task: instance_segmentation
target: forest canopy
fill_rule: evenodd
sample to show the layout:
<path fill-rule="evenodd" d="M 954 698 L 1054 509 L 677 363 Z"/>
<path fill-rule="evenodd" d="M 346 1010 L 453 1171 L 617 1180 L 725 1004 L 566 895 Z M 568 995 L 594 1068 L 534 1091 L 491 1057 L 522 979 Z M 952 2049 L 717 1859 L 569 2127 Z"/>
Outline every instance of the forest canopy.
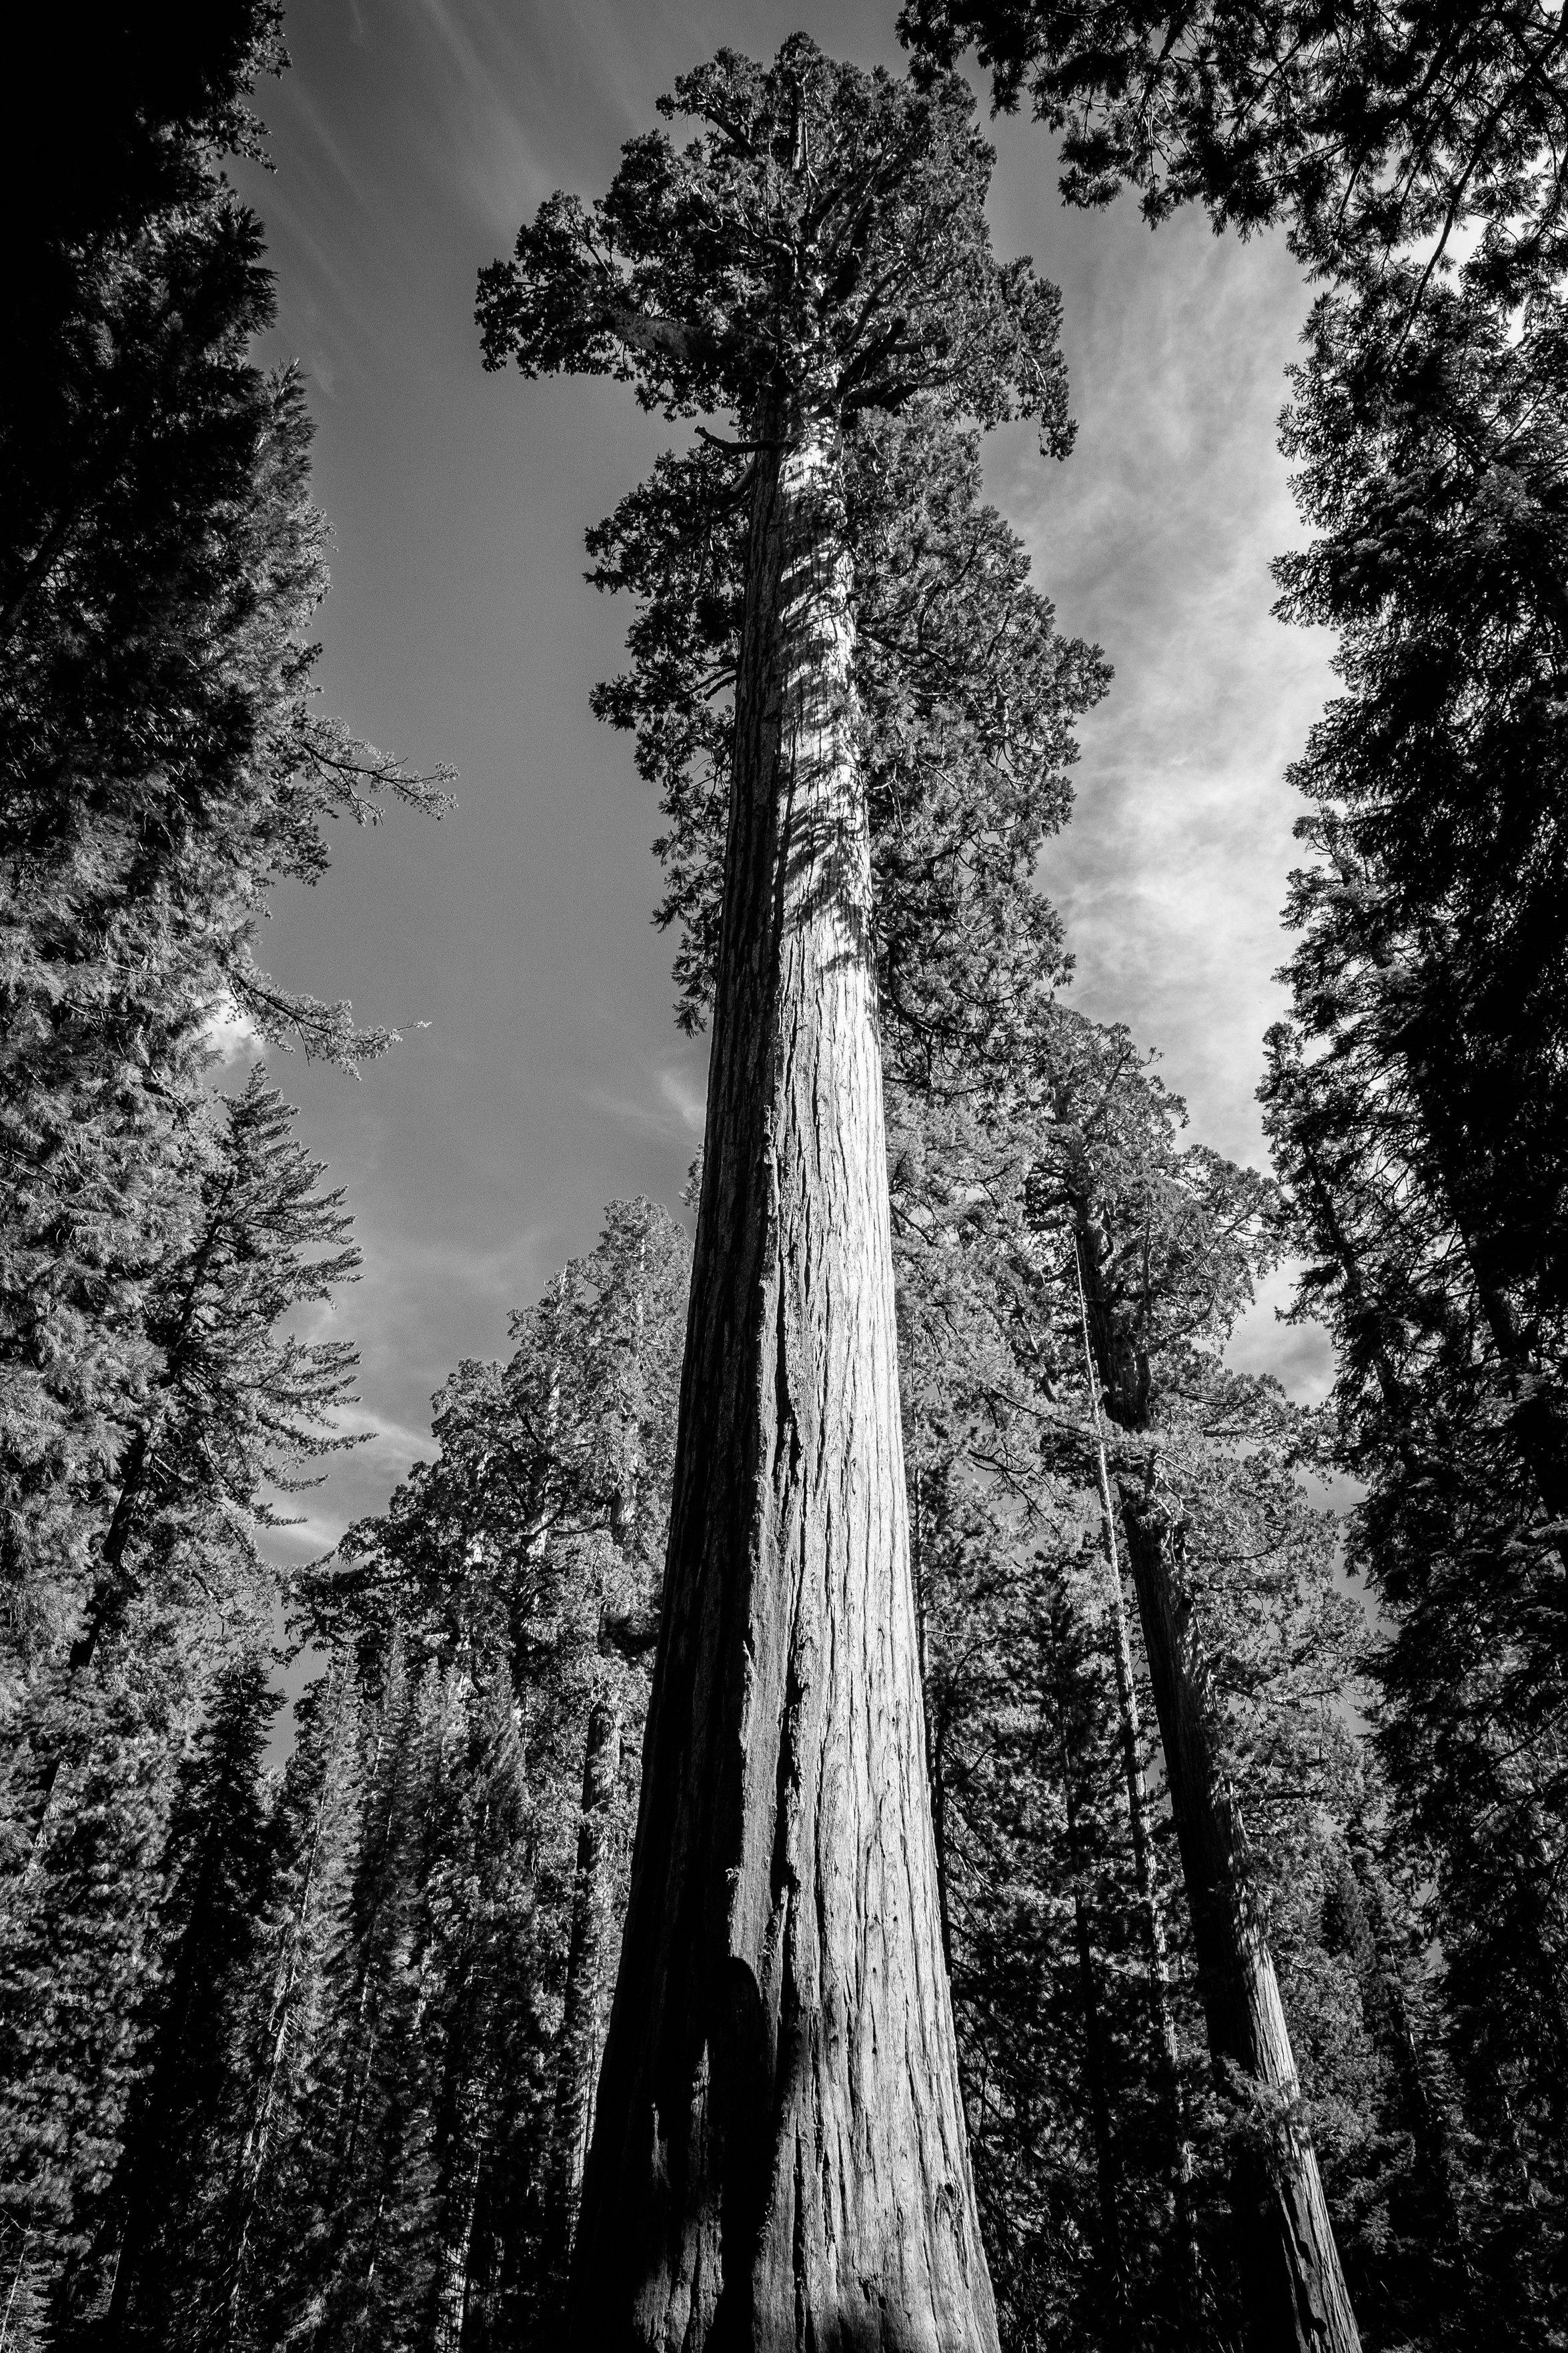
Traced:
<path fill-rule="evenodd" d="M 680 1029 L 709 1054 L 706 1120 L 684 1191 L 625 1183 L 573 1236 L 531 1236 L 502 1357 L 437 1365 L 428 1437 L 320 1558 L 279 1567 L 291 1503 L 356 1442 L 358 1355 L 330 1311 L 402 1275 L 279 1082 L 289 1051 L 351 1075 L 399 1041 L 261 962 L 257 925 L 327 871 L 331 821 L 450 810 L 452 771 L 385 758 L 322 711 L 314 617 L 328 586 L 306 379 L 258 359 L 279 310 L 261 220 L 232 182 L 287 53 L 268 0 L 223 0 L 199 25 L 43 28 L 84 159 L 70 169 L 52 95 L 13 142 L 15 352 L 0 427 L 0 2353 L 736 2348 L 870 2344 L 888 2353 L 1425 2353 L 1568 2346 L 1568 982 L 1564 963 L 1565 69 L 1560 13 L 1542 6 L 909 0 L 903 69 L 834 59 L 799 32 L 758 59 L 725 45 L 634 122 L 598 192 L 535 193 L 510 254 L 481 267 L 465 367 L 518 438 L 538 435 L 549 376 L 605 380 L 577 423 L 598 477 L 617 399 L 658 437 L 642 479 L 584 511 L 587 582 L 624 624 L 625 655 L 590 699 L 655 839 Z M 977 91 L 1041 124 L 1032 167 L 1091 212 L 1131 187 L 1151 228 L 1195 203 L 1221 233 L 1279 233 L 1300 269 L 1303 332 L 1279 427 L 1302 536 L 1274 565 L 1279 620 L 1330 635 L 1334 687 L 1297 751 L 1280 1016 L 1256 1042 L 1267 1167 L 1215 1150 L 1138 1035 L 1074 1000 L 1075 904 L 1050 896 L 1058 837 L 1097 819 L 1092 715 L 1151 656 L 1134 634 L 1109 662 L 988 468 L 1003 427 L 1036 469 L 1080 466 L 1062 291 L 1004 243 Z M 1236 1344 L 1263 1298 L 1288 1295 L 1332 1369 L 1309 1406 Z"/>

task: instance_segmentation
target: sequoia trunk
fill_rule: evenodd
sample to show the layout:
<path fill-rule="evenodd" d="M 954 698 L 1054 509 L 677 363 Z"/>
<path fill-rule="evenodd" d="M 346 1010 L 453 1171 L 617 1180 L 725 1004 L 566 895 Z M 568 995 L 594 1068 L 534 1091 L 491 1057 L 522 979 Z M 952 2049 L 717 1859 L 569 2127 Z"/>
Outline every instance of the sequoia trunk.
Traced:
<path fill-rule="evenodd" d="M 961 2353 L 996 2346 L 993 2303 L 977 2225 L 940 1929 L 904 1492 L 865 803 L 856 756 L 849 575 L 833 438 L 809 429 L 783 448 L 776 419 L 759 425 L 705 1151 L 666 1579 L 624 1947 L 597 2102 L 573 2278 L 572 2342 L 584 2353 L 641 2348 Z"/>

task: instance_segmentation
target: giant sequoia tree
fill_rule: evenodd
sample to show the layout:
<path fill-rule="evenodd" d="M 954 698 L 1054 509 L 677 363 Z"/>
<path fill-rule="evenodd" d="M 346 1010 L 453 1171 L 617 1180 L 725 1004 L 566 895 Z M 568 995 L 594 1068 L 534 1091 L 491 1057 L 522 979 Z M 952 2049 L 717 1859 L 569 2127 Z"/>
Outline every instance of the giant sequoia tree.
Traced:
<path fill-rule="evenodd" d="M 1055 295 L 1022 264 L 993 260 L 983 210 L 991 159 L 955 79 L 926 93 L 831 63 L 797 37 L 766 70 L 728 52 L 680 82 L 664 111 L 699 117 L 704 132 L 682 151 L 657 132 L 630 142 L 611 192 L 592 208 L 556 195 L 480 284 L 488 362 L 618 375 L 667 415 L 731 417 L 752 461 L 736 487 L 748 516 L 707 1134 L 665 1595 L 628 1915 L 578 2232 L 572 2324 L 580 2345 L 821 2342 L 989 2347 L 995 2327 L 975 2214 L 941 1947 L 909 1562 L 892 1306 L 866 791 L 857 751 L 853 564 L 846 523 L 843 448 L 858 415 L 922 406 L 939 425 L 1034 415 L 1053 448 L 1067 445 Z"/>

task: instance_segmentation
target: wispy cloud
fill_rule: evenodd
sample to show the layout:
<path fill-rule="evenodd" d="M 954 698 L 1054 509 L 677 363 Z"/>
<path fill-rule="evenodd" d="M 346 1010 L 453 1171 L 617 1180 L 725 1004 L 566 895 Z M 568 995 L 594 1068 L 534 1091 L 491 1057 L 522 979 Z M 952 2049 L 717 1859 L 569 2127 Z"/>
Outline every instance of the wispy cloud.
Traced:
<path fill-rule="evenodd" d="M 678 1134 L 700 1142 L 705 1124 L 706 1094 L 704 1076 L 693 1055 L 690 1060 L 666 1063 L 645 1074 L 648 1091 L 628 1094 L 594 1089 L 590 1099 L 622 1126 L 670 1135 Z"/>
<path fill-rule="evenodd" d="M 1061 281 L 1079 444 L 1065 467 L 1043 467 L 1021 430 L 1000 438 L 990 466 L 998 498 L 1021 528 L 1064 629 L 1099 640 L 1116 668 L 1110 696 L 1083 723 L 1073 823 L 1043 856 L 1042 884 L 1062 910 L 1079 973 L 1074 995 L 1087 1012 L 1126 1020 L 1163 1054 L 1167 1080 L 1189 1100 L 1197 1135 L 1239 1156 L 1260 1156 L 1261 1032 L 1285 1001 L 1272 976 L 1289 950 L 1279 922 L 1299 805 L 1284 776 L 1331 687 L 1327 635 L 1287 630 L 1272 618 L 1271 560 L 1301 536 L 1275 432 L 1310 293 L 1279 240 L 1215 240 L 1199 216 L 1181 216 L 1152 236 L 1125 202 L 1100 216 L 1065 216 L 1051 204 L 1051 174 L 1037 129 L 1001 128 L 1005 181 L 999 229 L 1011 242 L 1034 243 L 1041 268 Z"/>

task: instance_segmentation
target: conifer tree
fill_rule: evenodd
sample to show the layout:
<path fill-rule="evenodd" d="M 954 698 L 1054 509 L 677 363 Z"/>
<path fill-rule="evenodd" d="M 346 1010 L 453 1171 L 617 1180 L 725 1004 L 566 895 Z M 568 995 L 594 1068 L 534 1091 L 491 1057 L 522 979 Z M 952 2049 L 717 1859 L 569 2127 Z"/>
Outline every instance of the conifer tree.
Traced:
<path fill-rule="evenodd" d="M 592 210 L 556 196 L 480 284 L 487 359 L 622 375 L 648 406 L 733 418 L 750 463 L 736 487 L 748 508 L 707 1136 L 669 1556 L 628 1919 L 579 2227 L 573 2328 L 581 2344 L 771 2337 L 798 2308 L 826 2337 L 858 2327 L 867 2293 L 881 2297 L 889 2343 L 992 2344 L 995 2328 L 974 2219 L 940 1946 L 909 1574 L 886 1219 L 866 780 L 858 764 L 852 554 L 841 454 L 860 413 L 923 407 L 939 426 L 1032 414 L 1066 448 L 1055 298 L 1023 266 L 994 263 L 981 208 L 989 161 L 955 79 L 925 96 L 830 63 L 799 37 L 765 70 L 725 51 L 665 102 L 707 126 L 683 152 L 654 134 L 630 143 L 611 194 Z"/>
<path fill-rule="evenodd" d="M 223 2273 L 224 2311 L 214 2335 L 226 2348 L 252 2342 L 254 2316 L 268 2309 L 260 2282 L 279 2277 L 288 2227 L 303 2105 L 319 2056 L 328 2006 L 327 1981 L 343 1910 L 361 1791 L 359 1732 L 363 1717 L 359 1683 L 343 1654 L 304 1695 L 296 1709 L 296 1737 L 273 1815 L 272 1904 L 261 1924 L 264 1960 L 253 1987 L 232 2147 L 227 2153 L 228 2204 Z"/>
<path fill-rule="evenodd" d="M 1426 1909 L 1443 1964 L 1446 2024 L 1489 2183 L 1468 2261 L 1489 2272 L 1522 2336 L 1542 2327 L 1563 2214 L 1557 2139 L 1563 2096 L 1561 1869 L 1568 1822 L 1560 1612 L 1568 1420 L 1560 1260 L 1568 1135 L 1558 1044 L 1563 1030 L 1560 531 L 1563 444 L 1561 305 L 1543 297 L 1508 322 L 1469 279 L 1426 295 L 1420 322 L 1405 331 L 1406 299 L 1320 305 L 1287 431 L 1320 545 L 1279 565 L 1288 617 L 1338 626 L 1344 691 L 1314 731 L 1295 776 L 1312 804 L 1300 828 L 1314 862 L 1292 880 L 1294 1021 L 1272 1034 L 1264 1101 L 1307 1267 L 1299 1300 L 1331 1325 L 1337 1345 L 1336 1451 L 1368 1487 L 1353 1519 L 1353 1553 L 1385 1611 L 1379 1743 L 1395 1801 L 1395 1832 L 1427 1866 Z"/>
<path fill-rule="evenodd" d="M 512 1319 L 517 1349 L 506 1367 L 464 1365 L 436 1401 L 436 1454 L 305 1588 L 303 1629 L 334 1658 L 310 1704 L 280 1806 L 279 1941 L 265 1987 L 258 1985 L 242 2199 L 247 2253 L 231 2304 L 236 2345 L 291 2341 L 487 2347 L 548 2334 L 559 2322 L 562 2151 L 597 2058 L 612 1939 L 624 1910 L 631 1745 L 640 1736 L 655 1610 L 654 1553 L 666 1523 L 689 1257 L 681 1229 L 649 1203 L 612 1203 L 598 1249 L 564 1268 L 538 1303 Z M 579 1871 L 585 1757 L 591 1766 L 593 1870 Z M 606 1720 L 629 1736 L 610 1768 L 594 1734 Z"/>
<path fill-rule="evenodd" d="M 103 2203 L 121 2168 L 120 2137 L 159 2014 L 150 1994 L 174 1962 L 163 1948 L 173 1917 L 159 1883 L 178 1861 L 166 1847 L 181 1748 L 199 1732 L 229 1670 L 270 1643 L 274 1576 L 257 1550 L 256 1529 L 276 1513 L 266 1498 L 339 1440 L 327 1434 L 353 1377 L 353 1353 L 342 1342 L 297 1340 L 280 1328 L 295 1305 L 325 1297 L 356 1265 L 340 1196 L 317 1190 L 321 1172 L 291 1137 L 292 1116 L 258 1071 L 240 1095 L 194 1106 L 185 1136 L 193 1180 L 178 1243 L 148 1279 L 143 1314 L 157 1352 L 124 1444 L 123 1473 L 78 1650 L 34 1670 L 7 1732 L 1 1966 L 7 1993 L 0 2069 L 0 2195 L 20 2231 L 33 2233 L 72 2310 L 89 2314 L 111 2258 Z M 88 2264 L 74 2285 L 61 2266 Z"/>
<path fill-rule="evenodd" d="M 142 2072 L 125 2127 L 106 2219 L 113 2234 L 112 2286 L 100 2332 L 106 2343 L 153 2348 L 202 2340 L 223 2305 L 224 2206 L 246 2000 L 269 1901 L 270 1843 L 262 1802 L 259 1763 L 278 1697 L 268 1690 L 268 1662 L 254 1653 L 223 1672 L 195 1753 L 176 1793 L 168 1831 L 161 1968 L 143 1996 Z"/>
<path fill-rule="evenodd" d="M 438 805 L 437 786 L 370 754 L 313 710 L 306 622 L 325 589 L 321 522 L 307 503 L 309 426 L 298 379 L 258 371 L 247 347 L 273 314 L 259 227 L 216 169 L 226 145 L 254 142 L 245 99 L 253 74 L 279 60 L 276 9 L 245 0 L 213 10 L 189 45 L 147 26 L 72 63 L 102 139 L 79 174 L 51 153 L 18 216 L 17 281 L 30 366 L 11 371 L 1 405 L 0 588 L 5 607 L 0 880 L 7 953 L 0 1010 L 0 1493 L 7 1649 L 21 1673 L 79 1637 L 159 1345 L 145 1324 L 149 1286 L 183 1238 L 202 1154 L 191 1152 L 210 1020 L 237 1001 L 264 1033 L 343 1059 L 357 1051 L 349 1016 L 279 988 L 253 968 L 249 936 L 273 881 L 321 872 L 328 814 L 373 815 L 381 787 Z"/>
<path fill-rule="evenodd" d="M 1131 2298 L 1138 2327 L 1178 2345 L 1228 2325 L 1239 2258 L 1258 2254 L 1250 2210 L 1231 2231 L 1215 2192 L 1227 2168 L 1271 2168 L 1270 2097 L 1259 2066 L 1215 2051 L 1222 2103 L 1216 2110 L 1177 2052 L 1163 1950 L 1168 1927 L 1181 1954 L 1207 1891 L 1193 1887 L 1185 1852 L 1175 1900 L 1152 1945 L 1146 1930 L 1149 1865 L 1138 1856 L 1136 1780 L 1119 1754 L 1118 1639 L 1104 1577 L 1084 1571 L 1104 1537 L 1094 1429 L 1086 1413 L 1073 1227 L 1062 1179 L 1087 1159 L 1106 1201 L 1134 1196 L 1139 1310 L 1163 1334 L 1150 1360 L 1186 1401 L 1161 1432 L 1164 1474 L 1183 1502 L 1204 1591 L 1203 1639 L 1228 1666 L 1224 1699 L 1208 1718 L 1213 1753 L 1264 1816 L 1248 1880 L 1260 1920 L 1315 1846 L 1302 1784 L 1343 1820 L 1351 1804 L 1348 1748 L 1325 1727 L 1321 1701 L 1291 1718 L 1302 1670 L 1340 1690 L 1351 1675 L 1352 1621 L 1327 1591 L 1329 1545 L 1290 1483 L 1291 1445 L 1304 1442 L 1277 1391 L 1226 1375 L 1209 1351 L 1250 1289 L 1246 1229 L 1268 1195 L 1254 1176 L 1173 1146 L 1174 1107 L 1140 1073 L 1127 1040 L 1058 1013 L 1041 1047 L 1043 1113 L 1013 1102 L 992 1114 L 939 1098 L 900 1116 L 893 1195 L 915 1362 L 929 1348 L 935 1367 L 910 1393 L 930 1395 L 951 1430 L 973 1417 L 968 1477 L 1004 1495 L 1045 1566 L 1010 1573 L 1032 1605 L 1035 1631 L 1005 1637 L 994 1672 L 1008 1697 L 1032 1672 L 1049 1701 L 1058 1676 L 1039 1646 L 1054 1577 L 1068 1579 L 1099 1675 L 1100 1785 L 1085 1828 L 1122 1795 L 1108 1847 L 1121 1918 L 1138 1928 L 1118 1974 L 1135 2001 L 1114 2009 L 1117 2052 L 1130 2054 L 1115 2160 L 1138 2227 L 1121 2235 L 1127 2258 L 1152 2262 Z M 1079 1894 L 1073 1896 L 1071 1840 L 1052 1868 L 1058 1953 L 1071 1954 L 1079 1934 L 1086 1837 L 1079 1837 Z M 1020 2179 L 1039 2161 L 1002 2137 L 1006 2221 L 1016 2234 Z M 1057 2100 L 1081 2118 L 1086 2141 L 1098 2137 L 1086 2089 L 1053 2069 Z M 1038 2313 L 1062 2293 L 1044 2270 L 1016 2293 Z M 1116 1485 L 1129 1481 L 1125 1440 L 1108 1431 Z M 1124 1559 L 1131 1555 L 1131 1514 L 1116 1499 L 1116 1537 Z M 1073 2168 L 1078 2196 L 1094 2196 L 1098 2162 Z M 966 1630 L 958 1643 L 973 1680 L 977 1644 Z M 1022 2021 L 1010 2013 L 996 2043 L 1017 2042 Z M 1227 1205 L 1212 1221 L 1199 1207 L 1205 1193 Z M 1103 1968 L 1104 1931 L 1095 1923 L 1093 1965 Z M 1106 2241 L 1090 2206 L 1079 2228 Z M 1338 2000 L 1350 1984 L 1343 1968 L 1329 1972 Z M 1205 2038 L 1205 2021 L 1188 2017 L 1186 2034 Z M 1317 1989 L 1307 1983 L 1309 2022 L 1315 2024 Z M 1238 1443 L 1248 1450 L 1244 1477 L 1232 1457 Z M 982 1972 L 975 1999 L 995 2003 Z"/>
<path fill-rule="evenodd" d="M 279 1320 L 351 1271 L 341 1208 L 287 1136 L 285 1113 L 260 1079 L 234 1104 L 210 1099 L 207 1038 L 215 1017 L 238 1005 L 263 1034 L 342 1060 L 385 1040 L 256 971 L 249 939 L 273 882 L 321 872 L 328 815 L 372 816 L 383 790 L 438 806 L 438 786 L 371 754 L 314 709 L 307 621 L 324 590 L 323 525 L 308 502 L 309 426 L 299 380 L 257 368 L 248 346 L 274 312 L 259 226 L 221 174 L 226 152 L 258 152 L 247 97 L 257 74 L 282 67 L 277 10 L 261 0 L 221 0 L 194 29 L 116 22 L 43 30 L 73 48 L 6 154 L 26 175 L 13 257 L 15 321 L 26 363 L 10 370 L 0 403 L 0 754 L 6 778 L 0 840 L 0 1544 L 5 2046 L 0 2095 L 3 2193 L 59 2327 L 91 2315 L 103 2281 L 100 2227 L 165 1966 L 164 1843 L 178 1764 L 228 1665 L 271 1637 L 272 1582 L 253 1541 L 270 1482 L 318 1451 L 349 1377 L 348 1351 L 284 1341 Z M 50 111 L 54 87 L 78 91 L 76 132 L 61 140 Z M 132 2260 L 123 2294 L 163 2295 Z"/>
<path fill-rule="evenodd" d="M 583 1899 L 596 1893 L 611 1940 L 625 1913 L 626 1817 L 649 1664 L 657 1535 L 666 1517 L 685 1266 L 678 1231 L 645 1205 L 616 1205 L 598 1252 L 568 1267 L 515 1324 L 520 1348 L 507 1368 L 464 1367 L 439 1401 L 441 1450 L 311 1594 L 318 1633 L 334 1633 L 340 1663 L 312 1699 L 279 1811 L 276 1943 L 257 1979 L 247 2135 L 272 2084 L 265 2163 L 250 2166 L 249 2250 L 232 2342 L 349 2341 L 368 2327 L 394 2344 L 495 2344 L 556 2327 L 562 2145 L 582 2081 Z M 1183 2242 L 1170 2199 L 1170 2152 L 1120 1746 L 1115 1668 L 1081 1389 L 1062 1399 L 1079 1309 L 1052 1248 L 1043 1250 L 1032 1169 L 1055 1135 L 926 1095 L 900 1098 L 891 1128 L 918 1613 L 945 1941 L 980 2203 L 1006 2343 L 1182 2345 L 1167 2267 Z M 1227 1585 L 1222 1639 L 1250 1729 L 1233 1762 L 1268 1829 L 1266 1875 L 1282 1988 L 1344 2156 L 1329 2186 L 1384 2211 L 1398 2165 L 1373 2158 L 1355 2086 L 1357 1976 L 1337 1928 L 1320 1934 L 1312 1807 L 1347 1814 L 1336 1776 L 1314 1757 L 1300 1682 L 1334 1686 L 1334 1629 L 1314 1621 L 1309 1563 L 1324 1556 L 1277 1482 L 1225 1479 L 1223 1438 L 1206 1476 L 1228 1495 L 1204 1554 Z M 1183 2074 L 1195 2149 L 1189 2190 L 1217 2316 L 1232 2293 L 1223 2194 L 1227 2146 L 1186 2056 Z M 609 1695 L 631 1729 L 595 1871 L 583 1873 L 584 1784 Z M 1101 2180 L 1113 2181 L 1128 2288 L 1118 2311 L 1105 2293 Z M 1104 2100 L 1096 2133 L 1084 1996 L 1086 1946 Z M 352 2165 L 333 2157 L 355 2083 L 361 2123 Z M 1204 2034 L 1180 1980 L 1173 1989 L 1185 2054 Z M 1080 1048 L 1089 1103 L 1102 1098 L 1104 1070 Z M 590 1843 L 606 1819 L 591 1792 Z M 1177 1961 L 1190 1950 L 1173 1911 Z"/>
<path fill-rule="evenodd" d="M 1187 1493 L 1173 1475 L 1172 1447 L 1153 1436 L 1172 1418 L 1161 1387 L 1177 1386 L 1198 1429 L 1221 1427 L 1241 1402 L 1203 1345 L 1224 1334 L 1273 1248 L 1266 1190 L 1258 1180 L 1196 1150 L 1176 1167 L 1159 1150 L 1160 1106 L 1149 1103 L 1144 1141 L 1107 1105 L 1110 1133 L 1096 1170 L 1068 1115 L 1047 1187 L 1067 1212 L 1098 1378 L 1110 1419 L 1137 1444 L 1116 1479 L 1183 1865 L 1211 2050 L 1223 2084 L 1231 2069 L 1260 2106 L 1252 2144 L 1237 2142 L 1237 2246 L 1245 2257 L 1244 2302 L 1252 2341 L 1354 2347 L 1358 2338 L 1311 2142 L 1299 2116 L 1300 2084 L 1236 1792 L 1226 1767 L 1210 1642 L 1198 1615 L 1185 1553 L 1203 1514 L 1216 1508 L 1215 1461 Z M 1268 1400 L 1254 1395 L 1244 1425 L 1255 1443 L 1268 1435 Z"/>

